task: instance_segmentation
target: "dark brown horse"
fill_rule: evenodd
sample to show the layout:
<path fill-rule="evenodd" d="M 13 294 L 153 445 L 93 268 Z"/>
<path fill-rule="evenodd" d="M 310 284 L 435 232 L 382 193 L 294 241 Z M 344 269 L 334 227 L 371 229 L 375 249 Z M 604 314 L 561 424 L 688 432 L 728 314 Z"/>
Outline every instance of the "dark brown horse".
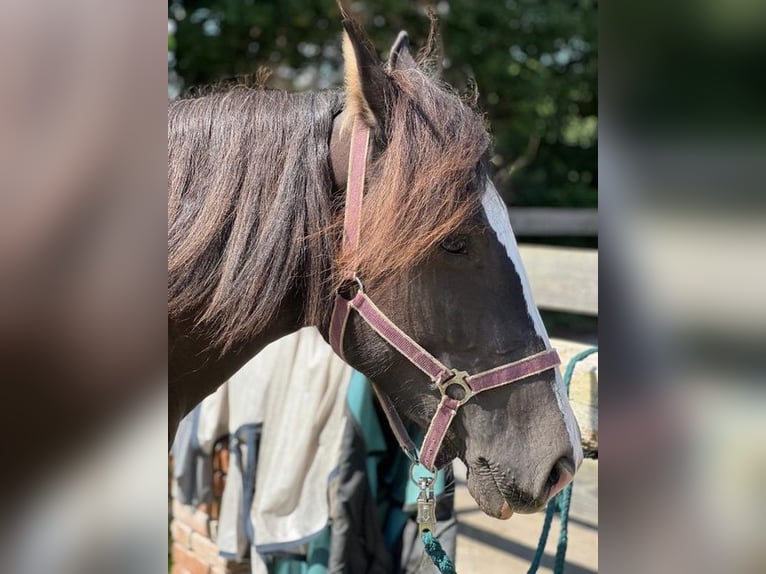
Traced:
<path fill-rule="evenodd" d="M 335 290 L 349 269 L 364 278 L 366 292 L 394 323 L 445 364 L 475 373 L 549 349 L 548 337 L 533 302 L 504 205 L 482 166 L 490 141 L 481 116 L 448 87 L 431 78 L 407 51 L 406 35 L 400 34 L 386 65 L 380 63 L 359 24 L 345 16 L 346 91 L 294 94 L 242 87 L 172 103 L 168 109 L 169 341 L 170 427 L 267 344 L 305 325 L 315 325 L 327 339 Z M 578 429 L 557 372 L 551 370 L 476 396 L 461 409 L 447 433 L 443 449 L 467 463 L 469 489 L 486 514 L 506 518 L 514 512 L 535 512 L 572 477 L 582 458 Z M 345 360 L 377 383 L 401 417 L 426 428 L 440 400 L 436 385 L 354 314 L 345 334 Z M 340 248 L 351 124 L 361 120 L 372 128 L 359 247 L 352 254 Z"/>

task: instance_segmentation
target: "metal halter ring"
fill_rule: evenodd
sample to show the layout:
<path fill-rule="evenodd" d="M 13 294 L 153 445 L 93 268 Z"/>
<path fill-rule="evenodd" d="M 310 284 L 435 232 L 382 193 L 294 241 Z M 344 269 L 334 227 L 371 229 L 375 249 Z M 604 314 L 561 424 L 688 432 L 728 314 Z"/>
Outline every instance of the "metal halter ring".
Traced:
<path fill-rule="evenodd" d="M 469 376 L 467 372 L 454 369 L 450 370 L 451 376 L 437 385 L 442 396 L 447 396 L 459 402 L 461 406 L 473 397 L 475 393 L 468 384 L 467 380 Z M 448 394 L 448 389 L 453 386 L 456 386 L 463 390 L 463 396 L 459 398 L 452 395 Z"/>
<path fill-rule="evenodd" d="M 345 293 L 351 291 L 346 291 L 346 288 L 351 286 L 351 282 L 355 282 L 357 287 L 357 293 L 364 293 L 364 286 L 360 278 L 355 274 L 353 276 L 343 281 L 343 283 L 337 290 L 337 295 L 350 302 L 354 295 L 347 297 Z"/>
<path fill-rule="evenodd" d="M 416 486 L 420 487 L 420 483 L 416 479 L 414 475 L 414 471 L 417 466 L 422 466 L 418 461 L 411 462 L 409 473 L 410 479 Z M 431 473 L 431 477 L 425 476 L 420 479 L 425 479 L 429 481 L 429 485 L 433 483 L 436 479 L 436 473 Z M 427 468 L 423 466 L 426 471 L 430 473 Z"/>

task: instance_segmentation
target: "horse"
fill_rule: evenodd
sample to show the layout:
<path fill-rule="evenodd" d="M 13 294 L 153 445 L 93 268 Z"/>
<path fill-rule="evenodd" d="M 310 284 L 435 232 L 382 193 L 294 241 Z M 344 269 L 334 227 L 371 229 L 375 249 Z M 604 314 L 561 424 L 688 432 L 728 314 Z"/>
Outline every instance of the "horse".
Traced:
<path fill-rule="evenodd" d="M 345 88 L 297 94 L 243 85 L 175 101 L 168 106 L 168 247 L 169 421 L 171 433 L 182 417 L 269 343 L 304 326 L 315 326 L 349 364 L 372 380 L 394 431 L 404 418 L 433 435 L 427 468 L 434 469 L 458 457 L 466 464 L 468 490 L 485 514 L 506 520 L 514 513 L 535 513 L 572 479 L 582 460 L 579 430 L 555 365 L 558 361 L 532 297 L 505 206 L 485 167 L 491 140 L 475 101 L 461 96 L 430 73 L 427 59 L 434 40 L 417 60 L 410 52 L 407 34 L 400 32 L 385 63 L 380 61 L 361 24 L 342 9 Z M 470 385 L 511 369 L 514 379 L 478 390 Z M 544 358 L 545 364 L 537 369 L 525 365 Z"/>

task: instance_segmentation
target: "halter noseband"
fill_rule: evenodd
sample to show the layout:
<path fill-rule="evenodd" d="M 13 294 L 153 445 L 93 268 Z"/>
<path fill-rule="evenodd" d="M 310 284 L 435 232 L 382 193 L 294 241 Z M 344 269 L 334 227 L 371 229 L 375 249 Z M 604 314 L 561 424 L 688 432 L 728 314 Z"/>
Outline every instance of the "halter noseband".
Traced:
<path fill-rule="evenodd" d="M 550 349 L 498 367 L 472 375 L 466 372 L 448 368 L 395 325 L 372 301 L 365 293 L 363 283 L 354 273 L 345 279 L 350 283 L 356 283 L 357 292 L 348 299 L 340 291 L 336 296 L 331 320 L 329 337 L 331 346 L 338 355 L 343 357 L 343 343 L 346 324 L 353 309 L 379 335 L 431 379 L 441 394 L 441 400 L 426 433 L 420 453 L 405 428 L 390 399 L 373 384 L 374 389 L 389 423 L 402 449 L 413 462 L 418 462 L 432 472 L 452 460 L 441 452 L 441 446 L 451 423 L 460 407 L 479 393 L 506 385 L 556 367 L 561 363 L 556 350 Z M 363 121 L 356 119 L 353 125 L 349 162 L 344 221 L 344 247 L 353 253 L 359 243 L 360 222 L 370 129 Z"/>

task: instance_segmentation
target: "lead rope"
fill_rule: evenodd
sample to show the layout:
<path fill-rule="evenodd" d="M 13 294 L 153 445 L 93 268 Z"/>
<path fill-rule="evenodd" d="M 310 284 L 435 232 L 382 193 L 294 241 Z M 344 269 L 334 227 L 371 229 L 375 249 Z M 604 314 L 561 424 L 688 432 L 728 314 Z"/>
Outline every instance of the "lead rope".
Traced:
<path fill-rule="evenodd" d="M 527 574 L 535 574 L 539 568 L 548 538 L 553 516 L 557 509 L 560 513 L 560 531 L 554 563 L 553 574 L 563 574 L 565 566 L 565 561 L 568 542 L 568 527 L 569 513 L 573 484 L 571 482 L 566 488 L 550 501 L 546 510 L 546 514 L 536 552 Z M 569 361 L 564 376 L 564 381 L 568 397 L 570 386 L 575 367 L 582 360 L 598 351 L 597 346 L 578 353 Z"/>
<path fill-rule="evenodd" d="M 449 557 L 442 548 L 438 540 L 430 530 L 424 530 L 421 536 L 426 552 L 433 563 L 437 568 L 441 574 L 456 574 L 455 568 L 453 563 Z"/>
<path fill-rule="evenodd" d="M 535 555 L 527 574 L 535 574 L 539 568 L 548 538 L 553 515 L 558 508 L 560 512 L 560 531 L 554 565 L 554 574 L 563 574 L 565 565 L 566 552 L 568 543 L 568 527 L 569 511 L 573 485 L 571 482 L 566 488 L 549 502 L 543 526 Z M 420 527 L 421 537 L 427 554 L 441 574 L 456 574 L 454 563 L 444 551 L 440 543 L 433 533 L 435 503 L 433 499 L 433 493 L 430 489 L 431 481 L 420 479 L 419 484 L 421 491 L 418 501 L 418 516 L 417 520 Z M 576 354 L 568 363 L 564 376 L 564 382 L 568 397 L 575 366 L 582 360 L 598 351 L 597 346 Z"/>

